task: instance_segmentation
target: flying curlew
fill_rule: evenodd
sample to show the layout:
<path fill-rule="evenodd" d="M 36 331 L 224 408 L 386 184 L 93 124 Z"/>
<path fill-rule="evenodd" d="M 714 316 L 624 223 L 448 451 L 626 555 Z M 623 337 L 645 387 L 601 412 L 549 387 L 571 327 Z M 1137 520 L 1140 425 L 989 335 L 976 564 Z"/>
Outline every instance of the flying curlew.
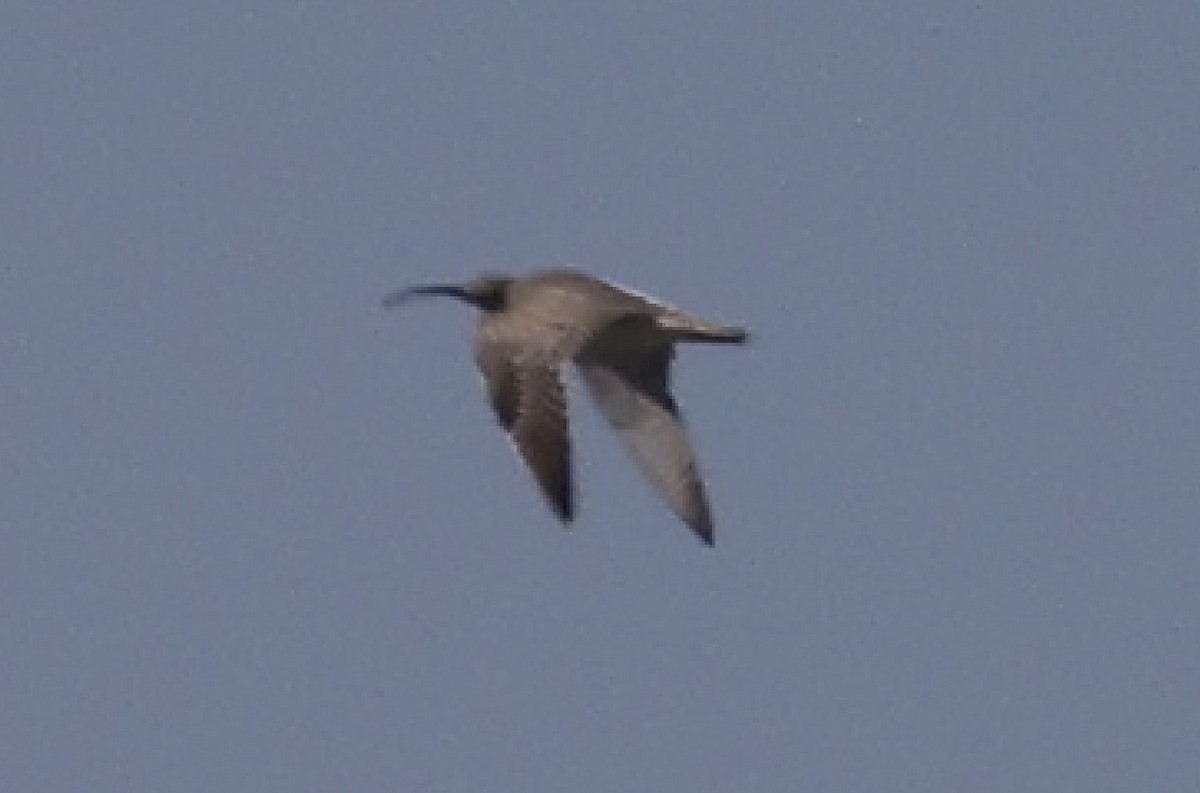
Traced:
<path fill-rule="evenodd" d="M 669 370 L 675 342 L 744 343 L 747 331 L 704 320 L 638 293 L 573 270 L 556 269 L 521 277 L 487 274 L 463 284 L 408 287 L 388 295 L 382 302 L 391 309 L 418 295 L 452 296 L 483 310 L 474 334 L 474 357 L 483 377 L 496 416 L 557 516 L 566 524 L 574 518 L 574 492 L 566 402 L 560 372 L 563 362 L 574 362 L 594 399 L 642 471 L 671 508 L 705 544 L 713 544 L 713 523 L 697 460 L 669 386 Z"/>

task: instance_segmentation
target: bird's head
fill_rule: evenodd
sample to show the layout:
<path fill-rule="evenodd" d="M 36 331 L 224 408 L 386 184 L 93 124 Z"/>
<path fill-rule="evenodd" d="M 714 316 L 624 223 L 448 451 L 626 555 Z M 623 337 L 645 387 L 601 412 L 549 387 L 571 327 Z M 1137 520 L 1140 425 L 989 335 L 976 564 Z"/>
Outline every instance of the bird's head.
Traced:
<path fill-rule="evenodd" d="M 384 306 L 390 308 L 398 306 L 415 296 L 426 295 L 438 295 L 454 297 L 487 312 L 503 311 L 507 305 L 513 278 L 502 274 L 485 274 L 461 284 L 425 285 L 408 287 L 387 295 L 383 301 Z"/>

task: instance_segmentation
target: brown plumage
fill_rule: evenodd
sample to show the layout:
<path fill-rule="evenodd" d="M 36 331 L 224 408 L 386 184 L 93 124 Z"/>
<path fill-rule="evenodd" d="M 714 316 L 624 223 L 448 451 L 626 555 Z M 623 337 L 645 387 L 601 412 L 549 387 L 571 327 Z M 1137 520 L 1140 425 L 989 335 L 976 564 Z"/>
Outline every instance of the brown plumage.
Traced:
<path fill-rule="evenodd" d="M 567 409 L 560 372 L 564 362 L 574 361 L 593 398 L 648 480 L 682 520 L 707 544 L 713 543 L 713 523 L 696 457 L 669 388 L 670 365 L 676 342 L 743 343 L 747 337 L 745 330 L 706 321 L 635 292 L 572 270 L 550 270 L 519 278 L 489 274 L 464 284 L 410 287 L 385 297 L 384 306 L 395 307 L 415 295 L 448 295 L 470 303 L 483 311 L 475 330 L 474 357 L 484 377 L 496 417 L 529 468 L 550 505 L 564 523 L 574 518 L 574 493 Z"/>

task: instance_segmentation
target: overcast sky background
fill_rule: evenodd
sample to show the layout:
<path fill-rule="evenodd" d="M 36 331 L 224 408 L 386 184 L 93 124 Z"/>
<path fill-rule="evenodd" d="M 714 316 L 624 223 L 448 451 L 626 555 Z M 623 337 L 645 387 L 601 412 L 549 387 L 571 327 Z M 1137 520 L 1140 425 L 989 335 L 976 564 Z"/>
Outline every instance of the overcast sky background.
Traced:
<path fill-rule="evenodd" d="M 798 791 L 1194 791 L 1200 770 L 1200 4 L 1179 2 L 877 2 L 348 3 L 216 4 L 7 2 L 0 14 L 0 467 L 0 789 L 16 791 Z M 586 399 L 575 399 L 581 518 L 570 532 L 558 527 L 493 424 L 469 356 L 470 309 L 432 303 L 386 313 L 378 298 L 402 284 L 570 263 L 755 332 L 751 347 L 682 350 L 675 385 L 711 480 L 718 544 L 707 550 L 652 496 Z"/>

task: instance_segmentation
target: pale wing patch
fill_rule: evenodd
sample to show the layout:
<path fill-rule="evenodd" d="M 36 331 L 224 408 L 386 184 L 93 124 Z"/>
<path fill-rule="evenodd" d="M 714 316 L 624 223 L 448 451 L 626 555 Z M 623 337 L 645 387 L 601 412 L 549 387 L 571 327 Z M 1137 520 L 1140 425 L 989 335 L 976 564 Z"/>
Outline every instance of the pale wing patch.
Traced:
<path fill-rule="evenodd" d="M 711 544 L 713 540 L 712 520 L 695 454 L 676 406 L 667 389 L 667 379 L 670 351 L 667 346 L 635 355 L 625 355 L 618 361 L 589 361 L 580 364 L 581 373 L 596 402 L 642 471 L 663 498 L 702 540 Z"/>

